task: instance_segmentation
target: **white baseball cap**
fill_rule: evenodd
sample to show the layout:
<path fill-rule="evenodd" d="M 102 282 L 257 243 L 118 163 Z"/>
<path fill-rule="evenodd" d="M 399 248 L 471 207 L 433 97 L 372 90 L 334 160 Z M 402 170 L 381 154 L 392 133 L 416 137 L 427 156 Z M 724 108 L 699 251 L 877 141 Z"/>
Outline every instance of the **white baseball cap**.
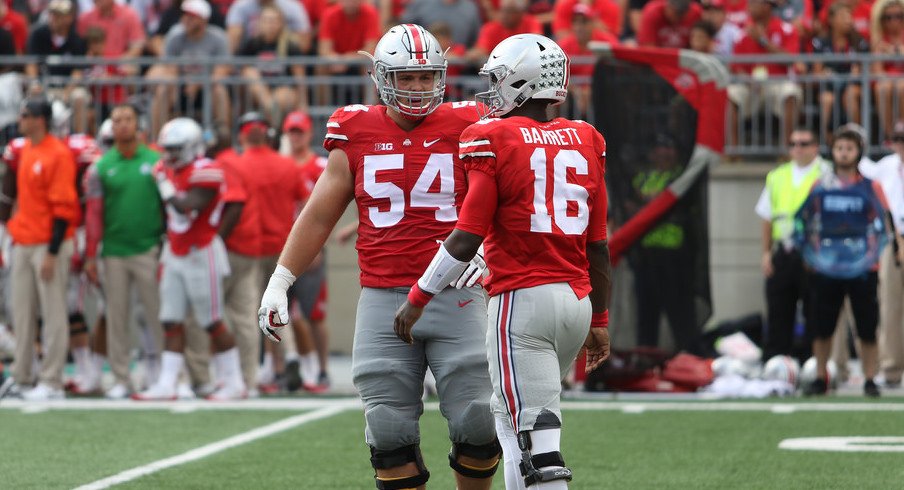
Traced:
<path fill-rule="evenodd" d="M 206 20 L 210 19 L 211 11 L 211 6 L 204 0 L 184 0 L 180 8 L 183 12 L 195 15 Z"/>

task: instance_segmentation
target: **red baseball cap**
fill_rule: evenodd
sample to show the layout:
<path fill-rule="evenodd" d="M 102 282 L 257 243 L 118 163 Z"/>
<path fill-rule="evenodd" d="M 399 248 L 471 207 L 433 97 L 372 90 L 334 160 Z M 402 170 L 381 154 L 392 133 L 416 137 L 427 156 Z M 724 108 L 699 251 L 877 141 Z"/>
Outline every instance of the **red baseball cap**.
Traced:
<path fill-rule="evenodd" d="M 310 131 L 311 127 L 311 119 L 305 112 L 299 111 L 293 111 L 285 117 L 282 128 L 283 132 L 287 132 L 294 129 L 300 130 L 304 132 Z"/>
<path fill-rule="evenodd" d="M 593 17 L 593 10 L 589 5 L 581 3 L 576 3 L 573 9 L 573 15 L 583 15 L 587 17 Z"/>

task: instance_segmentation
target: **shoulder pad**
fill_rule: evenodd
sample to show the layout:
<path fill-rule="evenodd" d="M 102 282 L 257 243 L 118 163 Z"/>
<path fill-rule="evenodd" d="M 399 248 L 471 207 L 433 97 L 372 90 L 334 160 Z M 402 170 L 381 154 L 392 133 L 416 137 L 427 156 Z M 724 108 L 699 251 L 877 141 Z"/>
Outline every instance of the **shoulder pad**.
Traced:
<path fill-rule="evenodd" d="M 442 104 L 434 111 L 435 117 L 439 117 L 451 121 L 462 121 L 467 125 L 472 124 L 479 120 L 478 104 L 473 101 L 459 101 L 457 102 L 446 102 Z"/>
<path fill-rule="evenodd" d="M 329 119 L 328 127 L 330 127 L 330 123 L 344 124 L 354 118 L 363 114 L 367 114 L 371 112 L 371 106 L 360 104 L 352 104 L 336 109 Z"/>

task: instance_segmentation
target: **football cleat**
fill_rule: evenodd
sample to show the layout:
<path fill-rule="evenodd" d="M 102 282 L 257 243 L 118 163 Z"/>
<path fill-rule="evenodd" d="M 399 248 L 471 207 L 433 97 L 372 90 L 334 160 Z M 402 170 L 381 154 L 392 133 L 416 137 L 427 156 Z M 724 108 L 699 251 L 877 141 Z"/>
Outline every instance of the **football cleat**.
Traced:
<path fill-rule="evenodd" d="M 145 391 L 138 393 L 131 394 L 131 400 L 142 401 L 173 401 L 177 399 L 177 390 L 171 386 L 165 386 L 159 383 L 153 385 Z"/>
<path fill-rule="evenodd" d="M 245 399 L 247 398 L 247 389 L 242 385 L 238 385 L 227 383 L 222 386 L 214 392 L 207 396 L 205 400 L 214 401 L 227 401 Z"/>
<path fill-rule="evenodd" d="M 22 398 L 26 401 L 31 401 L 35 402 L 55 400 L 61 400 L 65 398 L 65 395 L 63 390 L 59 388 L 55 388 L 43 383 L 39 383 L 38 385 L 22 394 Z"/>
<path fill-rule="evenodd" d="M 117 383 L 105 392 L 105 398 L 112 400 L 120 400 L 129 398 L 130 394 L 130 389 L 126 385 L 121 383 Z"/>

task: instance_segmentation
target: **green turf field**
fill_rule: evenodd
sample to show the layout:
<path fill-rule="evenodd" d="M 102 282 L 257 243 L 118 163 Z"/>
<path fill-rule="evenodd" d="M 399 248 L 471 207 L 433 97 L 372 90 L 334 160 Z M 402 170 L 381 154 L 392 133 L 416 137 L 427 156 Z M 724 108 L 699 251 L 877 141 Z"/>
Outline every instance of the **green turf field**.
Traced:
<path fill-rule="evenodd" d="M 822 402 L 843 402 L 817 411 L 799 402 L 792 414 L 755 408 L 787 405 L 783 402 L 742 405 L 732 402 L 682 403 L 636 402 L 614 409 L 566 410 L 562 452 L 575 475 L 571 489 L 627 488 L 800 489 L 904 488 L 904 452 L 852 452 L 790 451 L 777 448 L 781 440 L 794 437 L 841 436 L 904 436 L 904 411 L 879 410 L 866 400 L 828 398 Z M 74 488 L 304 413 L 315 414 L 316 410 L 198 410 L 183 414 L 167 410 L 54 410 L 32 413 L 9 407 L 0 411 L 0 488 Z M 119 488 L 237 488 L 374 489 L 366 446 L 362 442 L 363 418 L 360 409 L 346 409 L 276 434 L 120 484 Z M 436 410 L 428 409 L 422 420 L 423 452 L 432 473 L 429 487 L 443 489 L 455 488 L 446 459 L 448 444 L 444 421 Z M 503 488 L 500 477 L 493 488 Z M 903 401 L 882 399 L 883 404 Z"/>

